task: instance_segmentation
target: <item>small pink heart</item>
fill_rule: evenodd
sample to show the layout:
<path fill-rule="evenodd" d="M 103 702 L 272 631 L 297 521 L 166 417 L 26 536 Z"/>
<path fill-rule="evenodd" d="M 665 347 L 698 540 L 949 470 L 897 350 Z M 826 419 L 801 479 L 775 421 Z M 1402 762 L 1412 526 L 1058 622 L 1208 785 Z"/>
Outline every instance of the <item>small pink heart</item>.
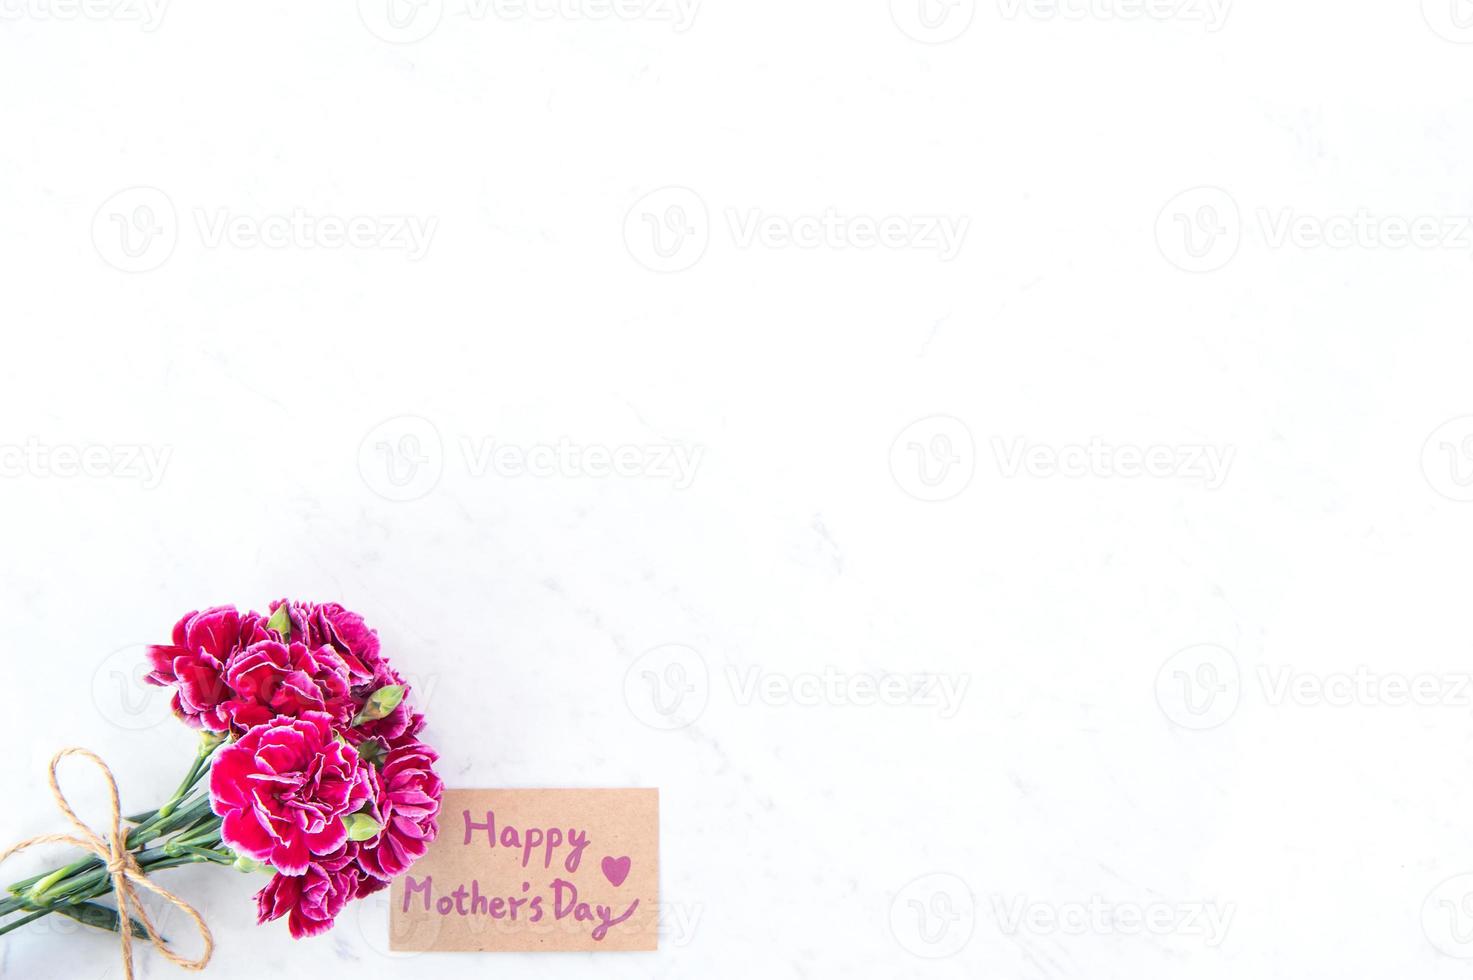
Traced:
<path fill-rule="evenodd" d="M 619 887 L 624 883 L 631 869 L 631 859 L 627 856 L 616 859 L 608 856 L 602 859 L 602 871 L 604 875 L 614 887 Z"/>

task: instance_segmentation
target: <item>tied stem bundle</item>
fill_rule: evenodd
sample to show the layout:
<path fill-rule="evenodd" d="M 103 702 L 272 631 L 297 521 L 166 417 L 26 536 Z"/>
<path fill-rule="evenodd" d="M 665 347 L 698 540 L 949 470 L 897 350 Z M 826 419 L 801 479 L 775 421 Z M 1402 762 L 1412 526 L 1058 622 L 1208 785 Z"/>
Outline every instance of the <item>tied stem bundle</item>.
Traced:
<path fill-rule="evenodd" d="M 433 769 L 438 754 L 420 738 L 426 721 L 409 700 L 409 686 L 383 654 L 377 634 L 358 615 L 338 604 L 278 601 L 264 614 L 222 605 L 187 614 L 174 625 L 170 643 L 148 646 L 146 684 L 171 690 L 174 715 L 200 735 L 196 755 L 175 793 L 159 808 L 122 818 L 114 776 L 95 754 L 68 748 L 52 759 L 50 784 L 57 805 L 75 832 L 37 837 L 0 854 L 0 860 L 43 843 L 69 843 L 88 852 L 82 859 L 11 885 L 0 894 L 0 936 L 54 913 L 119 935 L 128 979 L 132 977 L 133 940 L 145 940 L 176 966 L 197 971 L 209 962 L 215 944 L 196 910 L 153 882 L 158 871 L 205 862 L 270 876 L 254 897 L 258 924 L 284 919 L 294 939 L 328 932 L 348 903 L 383 890 L 425 853 L 437 834 L 443 783 Z M 56 766 L 70 754 L 87 758 L 106 779 L 112 823 L 100 833 L 82 823 L 58 787 Z M 146 890 L 158 895 L 193 922 L 203 940 L 203 955 L 193 960 L 174 952 L 139 901 Z M 113 893 L 117 908 L 93 900 Z"/>
<path fill-rule="evenodd" d="M 0 863 L 31 847 L 51 843 L 66 843 L 90 852 L 94 857 L 20 885 L 30 890 L 5 901 L 6 911 L 33 909 L 15 926 L 55 911 L 68 911 L 55 903 L 63 900 L 72 907 L 108 888 L 115 894 L 118 908 L 117 921 L 125 978 L 133 980 L 133 957 L 134 921 L 154 948 L 174 965 L 190 971 L 203 970 L 213 954 L 213 936 L 200 914 L 187 903 L 151 880 L 129 844 L 134 835 L 125 831 L 116 781 L 108 766 L 95 753 L 74 746 L 58 752 L 50 762 L 48 779 L 55 803 L 75 829 L 76 833 L 41 835 L 19 843 L 0 854 Z M 102 774 L 108 790 L 110 819 L 105 838 L 80 820 L 59 786 L 57 771 L 62 758 L 77 756 L 90 760 Z M 203 953 L 193 960 L 175 952 L 159 934 L 139 896 L 139 888 L 151 891 L 184 913 L 195 926 L 203 941 Z M 177 804 L 192 786 L 214 746 L 201 748 L 201 756 L 171 804 Z M 47 895 L 68 880 L 77 882 L 72 888 L 59 889 L 64 897 L 47 905 Z M 161 811 L 156 811 L 149 816 L 157 825 Z M 135 839 L 132 846 L 142 847 Z"/>

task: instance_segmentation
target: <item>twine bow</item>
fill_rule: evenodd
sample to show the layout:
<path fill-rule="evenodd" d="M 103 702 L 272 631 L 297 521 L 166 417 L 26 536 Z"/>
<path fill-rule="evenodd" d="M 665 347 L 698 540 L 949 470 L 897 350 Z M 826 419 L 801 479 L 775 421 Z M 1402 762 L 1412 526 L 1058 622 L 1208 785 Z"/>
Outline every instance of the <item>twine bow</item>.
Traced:
<path fill-rule="evenodd" d="M 210 960 L 213 950 L 213 937 L 201 915 L 187 903 L 149 879 L 128 850 L 116 781 L 108 766 L 95 754 L 83 748 L 73 747 L 58 752 L 50 761 L 49 784 L 57 807 L 70 821 L 78 833 L 42 835 L 22 842 L 0 854 L 0 862 L 33 846 L 50 843 L 67 843 L 91 852 L 104 862 L 112 881 L 119 912 L 119 931 L 125 978 L 133 980 L 132 933 L 128 919 L 131 914 L 136 915 L 154 948 L 174 965 L 190 971 L 202 970 Z M 102 773 L 108 785 L 111 819 L 106 840 L 79 819 L 59 787 L 57 769 L 61 760 L 71 754 L 91 760 Z M 158 934 L 138 895 L 138 886 L 150 890 L 184 913 L 195 925 L 204 942 L 204 951 L 198 959 L 189 959 L 174 952 Z"/>

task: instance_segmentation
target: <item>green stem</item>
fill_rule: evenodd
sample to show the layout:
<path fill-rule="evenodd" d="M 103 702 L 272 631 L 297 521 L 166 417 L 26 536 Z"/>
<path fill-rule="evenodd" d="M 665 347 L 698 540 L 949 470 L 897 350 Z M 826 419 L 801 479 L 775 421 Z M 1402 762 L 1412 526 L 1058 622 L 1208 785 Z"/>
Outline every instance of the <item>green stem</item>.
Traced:
<path fill-rule="evenodd" d="M 209 736 L 203 736 L 192 764 L 173 796 L 155 813 L 155 817 L 168 817 L 185 797 L 190 793 L 208 767 L 209 761 L 215 750 L 222 743 Z"/>
<path fill-rule="evenodd" d="M 51 913 L 52 909 L 40 909 L 21 918 L 6 924 L 0 928 L 0 935 L 3 935 L 44 916 Z"/>
<path fill-rule="evenodd" d="M 65 907 L 74 907 L 108 894 L 112 889 L 112 881 L 104 868 L 69 881 L 66 896 L 52 898 L 44 908 L 24 906 L 7 910 L 6 914 L 15 911 L 27 910 L 27 914 L 1 927 L 0 935 Z M 140 868 L 150 874 L 187 865 L 209 862 L 224 865 L 234 864 L 235 856 L 229 852 L 187 845 L 182 854 L 166 854 L 162 848 L 151 851 L 139 859 Z"/>
<path fill-rule="evenodd" d="M 15 883 L 7 889 L 13 894 L 18 895 L 42 880 L 56 873 L 54 871 L 43 874 L 39 874 Z M 84 870 L 97 859 L 90 857 L 72 863 L 59 870 L 66 871 L 68 875 Z"/>
<path fill-rule="evenodd" d="M 200 799 L 177 813 L 172 821 L 166 817 L 135 836 L 130 834 L 127 843 L 142 867 L 147 869 L 154 855 L 168 852 L 174 841 L 166 840 L 157 848 L 145 849 L 145 845 L 190 827 L 188 844 L 205 843 L 218 836 L 219 820 L 212 815 L 198 827 L 193 826 L 209 813 L 209 799 Z M 105 864 L 100 858 L 94 856 L 77 869 L 64 874 L 71 867 L 60 869 L 35 884 L 21 897 L 33 906 L 75 900 L 79 893 L 111 880 Z"/>
<path fill-rule="evenodd" d="M 125 836 L 125 843 L 143 870 L 149 873 L 195 863 L 233 864 L 236 856 L 219 846 L 220 819 L 212 813 L 208 792 L 191 797 L 199 782 L 209 771 L 211 759 L 224 740 L 211 735 L 203 736 L 195 757 L 175 792 L 163 806 L 128 819 L 137 823 Z M 73 907 L 112 891 L 112 882 L 103 859 L 92 855 L 56 869 L 12 884 L 7 897 L 0 901 L 0 917 L 23 911 L 24 916 L 0 927 L 0 936 L 62 907 Z"/>
<path fill-rule="evenodd" d="M 210 849 L 184 844 L 175 844 L 174 847 L 184 854 L 195 856 L 214 863 L 223 864 L 234 864 L 234 856 L 229 856 L 222 852 Z"/>
<path fill-rule="evenodd" d="M 31 887 L 32 894 L 39 900 L 43 900 L 48 890 L 64 879 L 68 878 L 70 874 L 67 867 L 63 867 L 42 878 Z"/>

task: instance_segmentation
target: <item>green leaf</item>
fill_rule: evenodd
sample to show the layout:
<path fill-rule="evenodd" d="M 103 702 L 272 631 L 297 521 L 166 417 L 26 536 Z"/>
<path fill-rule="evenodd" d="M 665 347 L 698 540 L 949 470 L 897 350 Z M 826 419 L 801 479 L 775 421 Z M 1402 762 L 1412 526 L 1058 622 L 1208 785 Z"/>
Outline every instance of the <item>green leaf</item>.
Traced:
<path fill-rule="evenodd" d="M 345 816 L 341 818 L 347 831 L 348 838 L 353 841 L 367 841 L 378 835 L 382 829 L 381 825 L 366 813 L 360 812 Z"/>
<path fill-rule="evenodd" d="M 257 861 L 246 856 L 237 854 L 233 867 L 244 873 L 250 873 L 266 871 L 275 871 L 272 867 L 268 865 Z"/>
<path fill-rule="evenodd" d="M 85 902 L 75 905 L 58 905 L 53 910 L 88 926 L 114 932 L 119 932 L 120 916 L 115 909 L 92 902 Z M 130 919 L 130 926 L 133 937 L 147 940 L 147 933 L 141 922 L 136 919 Z"/>
<path fill-rule="evenodd" d="M 276 609 L 268 620 L 267 628 L 275 631 L 288 641 L 291 635 L 291 623 L 288 611 L 287 605 L 284 601 Z"/>
<path fill-rule="evenodd" d="M 404 700 L 405 688 L 401 685 L 387 685 L 378 689 L 369 697 L 362 710 L 356 715 L 351 724 L 355 726 L 387 717 Z"/>

